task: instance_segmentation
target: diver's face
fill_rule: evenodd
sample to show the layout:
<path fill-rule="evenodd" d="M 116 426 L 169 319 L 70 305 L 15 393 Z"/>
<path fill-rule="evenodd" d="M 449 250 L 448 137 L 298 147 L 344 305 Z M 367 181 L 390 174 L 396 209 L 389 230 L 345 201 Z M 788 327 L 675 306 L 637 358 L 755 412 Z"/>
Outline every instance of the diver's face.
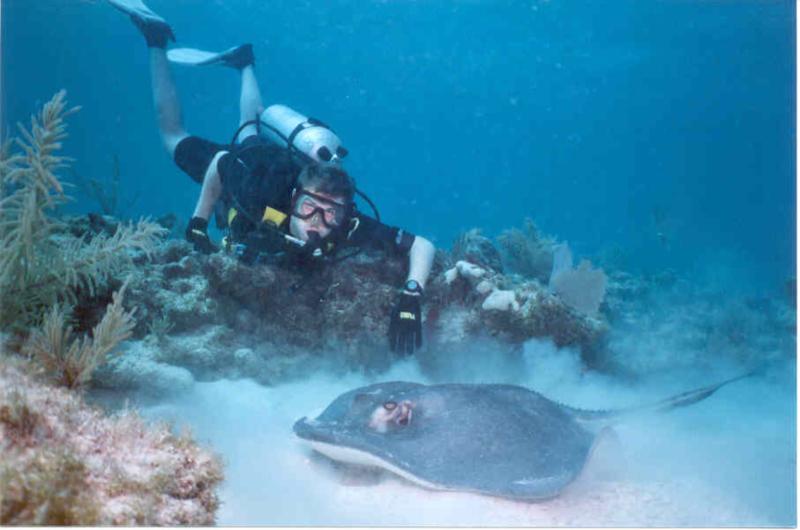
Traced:
<path fill-rule="evenodd" d="M 345 201 L 343 197 L 328 194 L 317 191 L 314 187 L 310 187 L 306 190 L 317 196 L 322 200 L 311 197 L 301 192 L 297 196 L 297 190 L 293 191 L 294 206 L 290 220 L 289 230 L 291 235 L 304 241 L 308 241 L 310 232 L 316 232 L 320 238 L 324 238 L 330 234 L 334 227 L 341 223 L 341 218 L 334 205 L 338 204 L 342 205 Z M 310 215 L 307 219 L 300 217 Z"/>

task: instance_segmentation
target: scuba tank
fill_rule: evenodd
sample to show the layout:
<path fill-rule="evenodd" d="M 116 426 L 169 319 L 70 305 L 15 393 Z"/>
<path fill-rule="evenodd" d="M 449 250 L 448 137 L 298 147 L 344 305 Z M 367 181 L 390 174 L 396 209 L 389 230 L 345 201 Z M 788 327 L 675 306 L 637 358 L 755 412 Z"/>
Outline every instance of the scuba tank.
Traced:
<path fill-rule="evenodd" d="M 340 139 L 329 126 L 314 118 L 310 118 L 284 105 L 275 104 L 266 108 L 259 117 L 260 133 L 278 145 L 285 147 L 291 152 L 303 155 L 317 162 L 329 162 L 343 158 L 347 153 Z"/>

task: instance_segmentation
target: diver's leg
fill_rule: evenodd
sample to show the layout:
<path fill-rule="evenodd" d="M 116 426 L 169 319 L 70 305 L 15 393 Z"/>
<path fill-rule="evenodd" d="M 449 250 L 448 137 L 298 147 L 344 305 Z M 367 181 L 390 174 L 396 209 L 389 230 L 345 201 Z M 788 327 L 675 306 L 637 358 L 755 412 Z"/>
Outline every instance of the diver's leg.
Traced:
<path fill-rule="evenodd" d="M 129 16 L 134 24 L 140 31 L 144 37 L 149 48 L 152 92 L 158 117 L 158 122 L 162 140 L 170 155 L 174 156 L 175 148 L 180 140 L 188 136 L 182 125 L 180 105 L 166 54 L 166 48 L 169 41 L 175 39 L 172 29 L 164 19 L 154 12 L 141 0 L 107 0 L 111 5 Z"/>
<path fill-rule="evenodd" d="M 258 117 L 263 110 L 263 106 L 260 91 L 254 70 L 254 64 L 245 65 L 241 70 L 240 112 L 240 117 L 239 126 Z M 257 134 L 257 129 L 254 123 L 244 127 L 241 131 L 237 139 L 240 142 L 249 137 Z"/>
<path fill-rule="evenodd" d="M 168 51 L 166 56 L 169 61 L 178 64 L 193 66 L 200 66 L 217 65 L 232 68 L 240 72 L 241 80 L 240 103 L 240 114 L 239 127 L 249 121 L 255 120 L 263 109 L 262 101 L 254 70 L 255 60 L 251 43 L 247 43 L 219 52 L 214 52 L 190 48 L 174 48 Z M 257 133 L 257 128 L 253 125 L 248 125 L 241 130 L 236 139 L 240 142 Z"/>
<path fill-rule="evenodd" d="M 150 47 L 150 60 L 151 78 L 153 97 L 158 119 L 159 128 L 164 146 L 173 158 L 177 144 L 188 136 L 182 122 L 180 102 L 164 48 Z"/>

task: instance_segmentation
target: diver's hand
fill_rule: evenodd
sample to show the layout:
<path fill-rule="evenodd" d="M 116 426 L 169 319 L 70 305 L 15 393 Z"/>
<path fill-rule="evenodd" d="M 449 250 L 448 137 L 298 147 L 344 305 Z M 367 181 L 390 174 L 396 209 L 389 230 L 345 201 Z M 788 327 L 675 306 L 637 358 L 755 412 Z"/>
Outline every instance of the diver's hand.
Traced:
<path fill-rule="evenodd" d="M 198 251 L 205 254 L 210 254 L 218 251 L 218 247 L 212 243 L 207 233 L 208 221 L 199 217 L 192 217 L 187 227 L 185 234 L 186 240 L 193 244 L 194 250 Z"/>
<path fill-rule="evenodd" d="M 422 295 L 421 291 L 411 292 L 404 289 L 399 295 L 395 306 L 392 312 L 389 329 L 389 341 L 391 350 L 408 355 L 413 354 L 415 348 L 419 349 L 422 344 L 421 301 Z"/>

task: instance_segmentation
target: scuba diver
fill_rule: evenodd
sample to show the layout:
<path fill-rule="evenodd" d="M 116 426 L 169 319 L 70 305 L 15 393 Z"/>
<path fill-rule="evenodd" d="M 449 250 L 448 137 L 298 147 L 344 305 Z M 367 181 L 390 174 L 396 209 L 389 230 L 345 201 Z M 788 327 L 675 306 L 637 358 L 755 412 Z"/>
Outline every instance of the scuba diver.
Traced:
<path fill-rule="evenodd" d="M 107 0 L 111 5 L 128 15 L 144 36 L 149 50 L 152 90 L 163 144 L 177 165 L 202 187 L 185 237 L 197 251 L 208 254 L 219 250 L 206 233 L 212 213 L 218 226 L 227 230 L 221 246 L 249 265 L 277 258 L 293 266 L 312 267 L 343 259 L 339 254 L 343 249 L 379 248 L 391 255 L 408 258 L 408 274 L 390 317 L 389 339 L 391 350 L 410 355 L 422 345 L 420 304 L 435 252 L 433 245 L 426 239 L 382 223 L 373 203 L 356 188 L 354 181 L 340 165 L 348 153 L 333 130 L 319 120 L 307 117 L 281 104 L 264 108 L 254 70 L 255 60 L 251 44 L 246 44 L 218 53 L 186 48 L 166 50 L 168 42 L 176 40 L 168 23 L 139 0 Z M 187 133 L 182 122 L 180 103 L 170 69 L 170 62 L 195 66 L 218 65 L 236 69 L 241 75 L 240 124 L 229 144 L 219 144 Z M 374 209 L 374 218 L 358 211 L 354 201 L 357 193 Z"/>

